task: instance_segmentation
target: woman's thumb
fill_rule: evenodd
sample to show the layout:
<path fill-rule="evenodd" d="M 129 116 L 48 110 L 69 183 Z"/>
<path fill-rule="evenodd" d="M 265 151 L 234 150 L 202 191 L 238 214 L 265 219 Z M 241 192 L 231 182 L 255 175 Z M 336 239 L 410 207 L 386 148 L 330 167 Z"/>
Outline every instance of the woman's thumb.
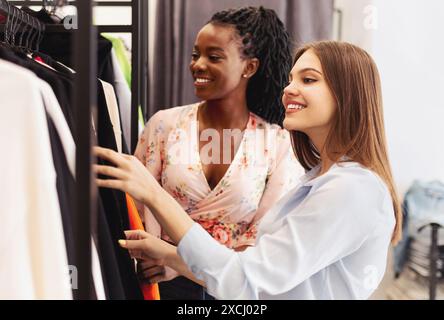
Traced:
<path fill-rule="evenodd" d="M 118 242 L 121 247 L 131 250 L 134 249 L 141 249 L 143 245 L 143 240 L 124 240 L 120 239 Z"/>

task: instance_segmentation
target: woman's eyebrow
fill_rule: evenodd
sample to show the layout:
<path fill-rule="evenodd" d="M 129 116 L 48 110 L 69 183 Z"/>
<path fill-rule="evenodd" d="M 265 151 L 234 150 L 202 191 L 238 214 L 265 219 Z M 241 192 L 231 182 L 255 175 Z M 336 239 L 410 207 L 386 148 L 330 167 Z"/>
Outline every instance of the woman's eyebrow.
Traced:
<path fill-rule="evenodd" d="M 208 47 L 207 50 L 208 51 L 219 51 L 224 52 L 225 50 L 223 48 L 214 46 L 210 46 L 212 47 Z"/>
<path fill-rule="evenodd" d="M 321 75 L 322 77 L 322 73 L 316 69 L 314 68 L 309 67 L 298 71 L 298 73 L 303 73 L 308 71 L 312 71 L 317 73 Z"/>

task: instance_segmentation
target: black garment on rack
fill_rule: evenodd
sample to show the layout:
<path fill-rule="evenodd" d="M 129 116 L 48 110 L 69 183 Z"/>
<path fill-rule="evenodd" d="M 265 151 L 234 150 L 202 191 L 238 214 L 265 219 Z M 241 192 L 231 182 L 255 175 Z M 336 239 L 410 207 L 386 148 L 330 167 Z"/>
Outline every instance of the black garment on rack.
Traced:
<path fill-rule="evenodd" d="M 70 172 L 60 138 L 50 117 L 48 117 L 48 125 L 50 136 L 54 162 L 57 175 L 57 188 L 62 215 L 63 226 L 68 257 L 68 263 L 71 265 L 77 265 L 75 248 L 74 227 L 75 215 L 74 208 L 75 180 Z M 120 300 L 125 299 L 125 297 L 116 256 L 112 248 L 113 244 L 108 225 L 100 198 L 98 199 L 97 222 L 97 234 L 93 232 L 93 238 L 97 248 L 101 269 L 106 298 L 113 300 Z M 73 296 L 76 301 L 77 298 L 77 291 L 73 289 Z M 92 286 L 92 296 L 94 300 L 97 297 Z M 93 283 L 93 277 L 90 282 Z"/>
<path fill-rule="evenodd" d="M 50 69 L 30 59 L 21 53 L 16 53 L 0 46 L 0 58 L 21 66 L 35 73 L 38 77 L 46 82 L 50 85 L 54 92 L 60 105 L 68 125 L 75 139 L 76 135 L 73 109 L 71 105 L 71 100 L 73 89 L 73 80 L 69 78 L 69 76 Z"/>
<path fill-rule="evenodd" d="M 98 208 L 97 212 L 98 234 L 98 245 L 100 248 L 99 254 L 101 262 L 102 274 L 104 281 L 105 291 L 109 300 L 126 300 L 125 291 L 123 285 L 116 254 L 114 250 L 114 243 L 110 233 L 108 223 L 101 198 L 98 196 L 97 203 Z"/>
<path fill-rule="evenodd" d="M 53 160 L 56 174 L 56 185 L 62 220 L 64 237 L 68 261 L 68 265 L 77 266 L 77 260 L 75 248 L 74 227 L 74 200 L 75 182 L 73 177 L 70 172 L 63 147 L 60 137 L 51 117 L 46 113 Z M 97 299 L 97 297 L 94 286 L 91 286 L 91 296 L 93 299 Z M 72 290 L 74 300 L 78 300 L 77 290 Z M 95 283 L 91 273 L 90 282 Z"/>
<path fill-rule="evenodd" d="M 104 188 L 100 188 L 99 191 L 109 223 L 111 235 L 113 239 L 115 250 L 117 254 L 119 266 L 127 299 L 136 300 L 142 300 L 143 298 L 135 271 L 135 267 L 133 261 L 130 257 L 128 251 L 120 247 L 117 240 L 125 238 L 124 230 L 129 230 L 129 225 L 128 210 L 126 204 L 126 198 L 124 193 L 117 190 Z M 105 97 L 102 85 L 98 80 L 98 99 L 97 103 L 98 107 L 98 127 L 97 131 L 98 145 L 102 147 L 109 148 L 117 151 L 117 147 Z M 99 158 L 99 164 L 109 164 Z"/>
<path fill-rule="evenodd" d="M 71 68 L 73 67 L 72 54 L 72 34 L 68 33 L 59 34 L 57 33 L 46 33 L 40 46 L 40 50 L 54 59 Z M 99 35 L 97 43 L 97 55 L 98 59 L 97 64 L 97 77 L 100 79 L 113 85 L 115 92 L 114 81 L 114 72 L 111 55 L 112 47 L 112 43 L 105 38 Z"/>

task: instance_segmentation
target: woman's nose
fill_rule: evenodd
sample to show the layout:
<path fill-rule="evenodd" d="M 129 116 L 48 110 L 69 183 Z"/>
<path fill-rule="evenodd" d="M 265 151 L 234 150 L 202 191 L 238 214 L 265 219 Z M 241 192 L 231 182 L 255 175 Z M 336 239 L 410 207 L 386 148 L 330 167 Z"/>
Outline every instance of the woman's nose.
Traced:
<path fill-rule="evenodd" d="M 206 70 L 206 65 L 204 59 L 203 60 L 200 56 L 199 58 L 191 63 L 191 68 L 192 72 L 201 72 Z"/>
<path fill-rule="evenodd" d="M 291 96 L 296 96 L 300 94 L 300 92 L 297 85 L 296 85 L 295 81 L 291 81 L 284 89 L 284 95 Z"/>

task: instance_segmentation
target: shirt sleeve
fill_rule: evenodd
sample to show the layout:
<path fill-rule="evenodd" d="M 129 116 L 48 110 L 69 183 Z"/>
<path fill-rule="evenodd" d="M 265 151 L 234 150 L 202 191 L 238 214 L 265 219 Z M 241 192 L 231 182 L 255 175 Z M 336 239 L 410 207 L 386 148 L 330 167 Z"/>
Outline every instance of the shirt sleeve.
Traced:
<path fill-rule="evenodd" d="M 293 152 L 288 131 L 281 129 L 279 129 L 277 136 L 278 141 L 276 151 L 276 155 L 270 165 L 269 171 L 267 175 L 265 188 L 255 215 L 252 222 L 248 228 L 237 241 L 236 247 L 248 245 L 254 245 L 256 241 L 257 228 L 259 223 L 262 218 L 270 209 L 276 203 L 286 194 L 297 185 L 300 177 L 304 174 L 304 170 L 297 160 Z"/>
<path fill-rule="evenodd" d="M 164 144 L 164 140 L 163 136 L 165 129 L 165 125 L 162 116 L 162 111 L 159 111 L 150 118 L 145 127 L 141 135 L 136 148 L 134 156 L 140 160 L 159 183 L 161 179 L 162 165 L 162 155 Z M 143 217 L 141 217 L 144 222 L 146 231 L 156 236 L 160 237 L 161 233 L 161 227 L 149 209 L 139 202 L 136 201 L 136 206 L 139 212 L 144 212 Z"/>
<path fill-rule="evenodd" d="M 263 293 L 268 297 L 278 296 L 294 288 L 321 270 L 357 250 L 370 235 L 374 232 L 378 215 L 382 209 L 380 187 L 373 182 L 369 184 L 368 176 L 364 179 L 357 179 L 332 178 L 316 190 L 312 190 L 301 204 L 294 209 L 291 199 L 283 209 L 288 213 L 276 231 L 262 235 L 256 245 L 242 252 L 235 252 L 219 244 L 213 239 L 197 224 L 192 227 L 179 243 L 178 252 L 195 276 L 205 282 L 209 293 L 219 299 L 259 299 Z"/>

